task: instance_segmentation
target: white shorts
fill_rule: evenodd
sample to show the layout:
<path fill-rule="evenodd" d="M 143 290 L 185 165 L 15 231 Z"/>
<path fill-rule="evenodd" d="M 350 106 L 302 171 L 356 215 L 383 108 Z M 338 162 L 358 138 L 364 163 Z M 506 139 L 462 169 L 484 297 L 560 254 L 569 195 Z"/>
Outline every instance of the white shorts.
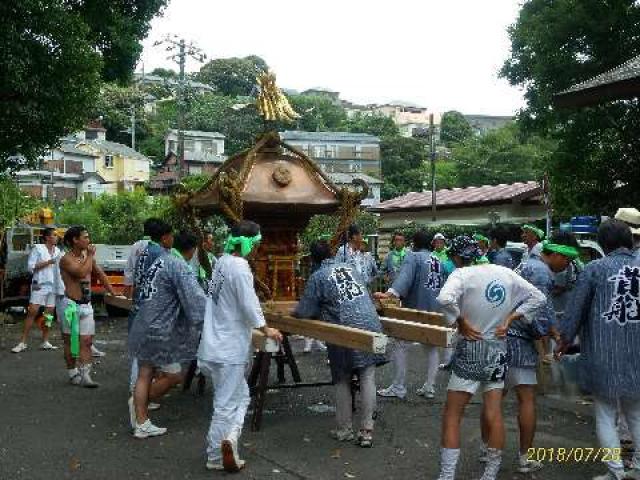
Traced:
<path fill-rule="evenodd" d="M 173 375 L 181 373 L 182 369 L 182 368 L 181 364 L 176 362 L 177 363 L 173 363 L 159 366 L 157 369 L 163 373 L 169 374 L 173 374 Z"/>
<path fill-rule="evenodd" d="M 53 308 L 55 305 L 55 295 L 51 287 L 40 287 L 37 289 L 32 288 L 29 303 L 33 305 L 45 306 Z"/>
<path fill-rule="evenodd" d="M 77 304 L 79 319 L 79 332 L 81 336 L 91 336 L 95 334 L 95 323 L 92 305 L 90 304 Z M 71 300 L 64 296 L 63 299 L 58 303 L 59 309 L 57 313 L 59 323 L 60 323 L 63 334 L 71 334 L 71 326 L 66 322 L 64 311 Z"/>
<path fill-rule="evenodd" d="M 505 382 L 505 388 L 510 389 L 520 385 L 537 385 L 537 380 L 536 369 L 532 368 L 527 368 L 509 367 L 506 375 Z"/>
<path fill-rule="evenodd" d="M 469 393 L 473 395 L 480 389 L 482 393 L 497 389 L 504 389 L 504 381 L 494 382 L 483 382 L 461 378 L 452 372 L 447 388 L 450 391 L 460 391 Z"/>

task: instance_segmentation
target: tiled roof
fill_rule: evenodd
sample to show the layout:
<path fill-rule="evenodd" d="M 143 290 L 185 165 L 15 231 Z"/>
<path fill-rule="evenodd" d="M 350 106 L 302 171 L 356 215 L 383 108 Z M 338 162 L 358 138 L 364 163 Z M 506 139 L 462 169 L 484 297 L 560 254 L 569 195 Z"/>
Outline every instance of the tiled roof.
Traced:
<path fill-rule="evenodd" d="M 105 140 L 83 140 L 78 143 L 79 146 L 85 144 L 95 148 L 103 153 L 110 154 L 119 154 L 129 158 L 133 158 L 146 161 L 151 162 L 151 159 L 131 148 L 125 145 L 118 143 Z"/>
<path fill-rule="evenodd" d="M 598 87 L 603 85 L 621 81 L 628 80 L 640 77 L 640 54 L 619 66 L 585 81 L 575 85 L 564 91 L 560 94 L 575 92 L 592 88 Z"/>
<path fill-rule="evenodd" d="M 329 178 L 336 184 L 343 185 L 347 184 L 351 184 L 353 179 L 360 179 L 364 181 L 368 184 L 382 184 L 383 181 L 365 174 L 357 173 L 328 173 Z"/>
<path fill-rule="evenodd" d="M 438 208 L 470 207 L 484 205 L 509 203 L 515 200 L 523 200 L 533 198 L 542 195 L 542 190 L 538 182 L 528 182 L 524 183 L 502 184 L 493 186 L 489 185 L 474 187 L 436 190 L 436 204 Z M 371 209 L 372 211 L 383 212 L 426 209 L 431 207 L 431 192 L 411 192 L 405 195 L 383 202 Z"/>
<path fill-rule="evenodd" d="M 74 143 L 70 143 L 63 139 L 63 141 L 59 148 L 63 153 L 67 153 L 84 156 L 91 157 L 96 157 L 99 156 L 92 153 L 82 150 L 76 147 Z"/>
<path fill-rule="evenodd" d="M 295 141 L 315 141 L 338 142 L 378 143 L 381 142 L 379 138 L 372 135 L 361 133 L 339 132 L 318 132 L 296 131 L 285 131 L 279 133 L 284 142 Z"/>

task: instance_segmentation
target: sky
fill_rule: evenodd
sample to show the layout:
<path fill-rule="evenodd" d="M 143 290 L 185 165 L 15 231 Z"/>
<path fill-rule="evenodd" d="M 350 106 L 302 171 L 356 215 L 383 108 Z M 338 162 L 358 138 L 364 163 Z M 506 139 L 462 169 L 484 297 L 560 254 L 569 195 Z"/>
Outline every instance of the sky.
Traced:
<path fill-rule="evenodd" d="M 521 0 L 271 0 L 236 0 L 230 1 L 200 0 L 171 0 L 163 15 L 153 20 L 150 34 L 144 42 L 144 51 L 138 69 L 149 72 L 155 67 L 178 68 L 167 57 L 164 47 L 152 45 L 167 34 L 176 34 L 198 45 L 210 59 L 254 54 L 263 58 L 275 73 L 279 87 L 301 91 L 310 88 L 320 87 L 340 92 L 340 98 L 358 103 L 385 103 L 399 100 L 416 104 L 435 112 L 458 110 L 466 114 L 512 115 L 523 106 L 522 92 L 498 77 L 498 71 L 511 50 L 506 27 L 516 22 Z M 187 71 L 197 71 L 200 66 L 194 59 L 187 64 Z"/>

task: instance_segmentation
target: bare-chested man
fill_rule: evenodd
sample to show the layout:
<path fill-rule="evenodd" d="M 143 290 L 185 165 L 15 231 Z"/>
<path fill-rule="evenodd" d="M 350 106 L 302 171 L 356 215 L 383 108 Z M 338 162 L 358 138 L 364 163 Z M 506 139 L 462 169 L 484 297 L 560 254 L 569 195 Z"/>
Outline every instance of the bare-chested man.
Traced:
<path fill-rule="evenodd" d="M 91 349 L 93 337 L 95 330 L 95 324 L 91 302 L 91 280 L 92 274 L 97 275 L 100 281 L 111 295 L 115 295 L 108 279 L 100 267 L 96 265 L 95 257 L 96 247 L 90 243 L 89 233 L 84 226 L 71 226 L 64 235 L 64 243 L 68 250 L 60 261 L 60 272 L 65 285 L 65 296 L 60 304 L 59 321 L 62 327 L 65 359 L 71 384 L 91 388 L 99 387 L 91 378 Z M 78 357 L 79 364 L 75 365 Z"/>

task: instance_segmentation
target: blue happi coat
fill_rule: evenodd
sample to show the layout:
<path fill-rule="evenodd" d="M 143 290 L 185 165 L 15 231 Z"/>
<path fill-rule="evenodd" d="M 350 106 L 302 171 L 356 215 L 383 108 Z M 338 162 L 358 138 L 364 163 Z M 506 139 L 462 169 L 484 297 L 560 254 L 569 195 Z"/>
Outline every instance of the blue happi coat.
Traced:
<path fill-rule="evenodd" d="M 314 318 L 333 323 L 375 332 L 382 332 L 382 328 L 374 305 L 368 293 L 366 285 L 361 275 L 351 264 L 338 261 L 334 258 L 325 260 L 318 269 L 309 277 L 302 297 L 296 307 L 293 315 L 300 318 Z M 328 344 L 327 346 L 333 382 L 337 382 L 350 377 L 356 369 L 384 363 L 385 359 L 383 355 L 374 354 Z"/>
<path fill-rule="evenodd" d="M 139 309 L 140 289 L 145 274 L 150 265 L 154 263 L 156 259 L 163 255 L 169 254 L 167 253 L 169 252 L 157 243 L 150 240 L 137 258 L 136 258 L 134 266 L 132 284 L 134 291 L 132 302 L 132 307 L 129 314 L 128 321 L 128 330 L 130 331 Z"/>
<path fill-rule="evenodd" d="M 521 266 L 520 275 L 544 294 L 546 298 L 546 304 L 529 325 L 519 320 L 514 322 L 509 329 L 507 335 L 507 359 L 509 367 L 526 368 L 536 368 L 538 361 L 538 354 L 534 343 L 535 339 L 549 334 L 551 327 L 556 323 L 551 294 L 553 289 L 553 273 L 545 263 L 537 256 L 532 256 Z"/>
<path fill-rule="evenodd" d="M 399 272 L 390 289 L 402 299 L 403 307 L 427 311 L 435 311 L 439 308 L 436 299 L 446 279 L 445 270 L 440 260 L 428 250 L 419 250 L 421 251 L 408 252 Z"/>
<path fill-rule="evenodd" d="M 514 269 L 514 264 L 512 255 L 505 249 L 507 248 L 503 248 L 494 253 L 490 263 L 503 266 L 507 268 Z"/>
<path fill-rule="evenodd" d="M 394 281 L 397 275 L 400 270 L 406 256 L 410 251 L 406 246 L 404 249 L 404 255 L 400 261 L 400 255 L 396 255 L 394 249 L 390 250 L 385 259 L 383 266 L 384 273 L 388 276 L 390 284 Z M 398 258 L 396 261 L 396 256 Z"/>
<path fill-rule="evenodd" d="M 569 301 L 570 307 L 558 324 L 564 341 L 571 342 L 579 335 L 581 348 L 579 375 L 579 382 L 583 388 L 592 394 L 610 399 L 623 397 L 640 398 L 640 356 L 637 349 L 640 344 L 640 262 L 627 248 L 621 248 L 610 253 L 604 258 L 590 262 L 579 277 Z"/>
<path fill-rule="evenodd" d="M 193 360 L 198 346 L 204 318 L 205 302 L 205 295 L 189 265 L 182 259 L 169 255 L 162 255 L 151 264 L 143 276 L 138 297 L 139 309 L 129 335 L 129 351 L 139 362 L 159 366 L 174 363 L 184 363 Z"/>

